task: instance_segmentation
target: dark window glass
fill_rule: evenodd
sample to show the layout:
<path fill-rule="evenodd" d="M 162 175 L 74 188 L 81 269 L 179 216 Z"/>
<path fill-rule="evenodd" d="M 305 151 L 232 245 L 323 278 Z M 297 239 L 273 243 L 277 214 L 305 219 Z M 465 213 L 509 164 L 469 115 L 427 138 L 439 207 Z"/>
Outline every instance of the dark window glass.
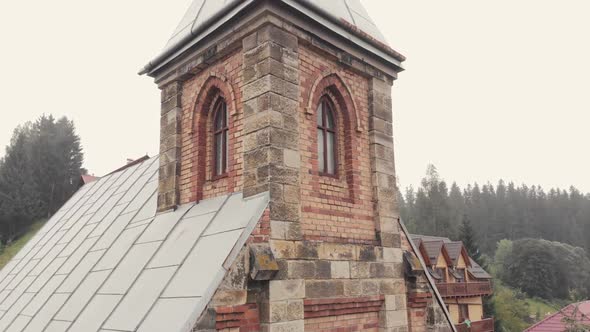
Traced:
<path fill-rule="evenodd" d="M 322 97 L 318 106 L 317 113 L 317 132 L 318 154 L 318 164 L 320 174 L 335 175 L 337 172 L 337 148 L 336 125 L 333 105 L 327 97 Z"/>
<path fill-rule="evenodd" d="M 439 282 L 446 282 L 447 280 L 446 269 L 444 268 L 436 268 L 435 270 L 441 277 L 441 281 Z"/>
<path fill-rule="evenodd" d="M 457 274 L 463 278 L 458 279 L 457 282 L 466 282 L 465 277 L 466 277 L 465 274 L 465 269 L 461 268 L 457 268 L 459 269 L 456 269 Z"/>
<path fill-rule="evenodd" d="M 216 104 L 214 110 L 214 125 L 213 132 L 214 136 L 213 143 L 214 164 L 213 167 L 215 176 L 222 176 L 227 172 L 228 162 L 228 121 L 227 108 L 225 103 L 223 100 L 219 100 Z"/>
<path fill-rule="evenodd" d="M 469 319 L 469 314 L 468 305 L 466 304 L 459 304 L 459 319 L 460 323 L 461 323 L 467 319 Z"/>

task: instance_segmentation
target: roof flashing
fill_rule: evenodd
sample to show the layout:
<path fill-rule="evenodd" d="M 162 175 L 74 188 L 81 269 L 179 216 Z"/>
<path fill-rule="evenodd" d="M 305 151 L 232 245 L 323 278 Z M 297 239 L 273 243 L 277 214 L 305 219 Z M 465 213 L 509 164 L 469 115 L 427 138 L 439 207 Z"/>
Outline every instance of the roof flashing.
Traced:
<path fill-rule="evenodd" d="M 387 43 L 383 35 L 371 19 L 359 0 L 339 0 L 323 1 L 301 0 L 279 0 L 283 3 L 294 9 L 343 38 L 380 58 L 403 71 L 401 63 L 405 60 L 404 56 L 392 49 Z M 158 70 L 204 39 L 241 12 L 251 4 L 262 1 L 254 0 L 193 0 L 190 6 L 167 43 L 163 51 L 142 68 L 137 74 L 142 75 L 147 74 L 151 76 Z"/>

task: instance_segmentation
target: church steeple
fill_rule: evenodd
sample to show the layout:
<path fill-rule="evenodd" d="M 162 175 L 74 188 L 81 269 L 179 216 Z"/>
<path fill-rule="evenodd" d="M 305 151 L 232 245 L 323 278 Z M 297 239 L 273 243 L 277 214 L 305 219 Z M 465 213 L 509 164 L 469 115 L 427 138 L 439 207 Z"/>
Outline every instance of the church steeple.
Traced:
<path fill-rule="evenodd" d="M 252 266 L 256 273 L 240 276 L 257 281 L 240 290 L 220 288 L 216 297 L 208 306 L 214 310 L 220 302 L 234 306 L 251 300 L 259 306 L 261 331 L 300 331 L 322 320 L 338 322 L 345 315 L 366 316 L 369 325 L 389 331 L 403 331 L 407 327 L 400 233 L 397 208 L 393 142 L 391 88 L 405 58 L 392 49 L 358 0 L 194 0 L 163 51 L 142 70 L 156 81 L 162 92 L 160 165 L 158 210 L 165 211 L 186 203 L 210 199 L 223 194 L 240 192 L 245 199 L 267 193 L 270 198 L 266 219 L 260 220 L 250 240 L 254 265 L 260 251 L 276 269 L 258 273 L 264 266 Z M 333 310 L 346 302 L 346 312 Z M 348 328 L 359 329 L 352 319 Z"/>
<path fill-rule="evenodd" d="M 386 39 L 371 18 L 359 0 L 277 0 L 285 4 L 287 9 L 296 12 L 301 16 L 315 21 L 336 34 L 369 51 L 389 62 L 401 68 L 401 63 L 406 59 L 390 47 Z M 181 52 L 199 43 L 216 30 L 221 29 L 233 18 L 246 11 L 257 2 L 265 2 L 257 0 L 193 0 L 161 53 L 157 56 L 141 70 L 140 74 L 151 73 L 172 60 Z"/>

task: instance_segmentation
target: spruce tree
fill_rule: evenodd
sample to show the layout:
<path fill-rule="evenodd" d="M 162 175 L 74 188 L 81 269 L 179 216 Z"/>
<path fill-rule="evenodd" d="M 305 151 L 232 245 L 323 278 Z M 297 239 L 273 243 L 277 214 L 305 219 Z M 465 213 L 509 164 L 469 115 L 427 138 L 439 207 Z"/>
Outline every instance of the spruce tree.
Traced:
<path fill-rule="evenodd" d="M 481 254 L 478 248 L 477 239 L 470 220 L 466 214 L 464 214 L 462 222 L 459 228 L 459 238 L 462 242 L 468 253 L 471 258 L 477 262 L 480 262 Z"/>

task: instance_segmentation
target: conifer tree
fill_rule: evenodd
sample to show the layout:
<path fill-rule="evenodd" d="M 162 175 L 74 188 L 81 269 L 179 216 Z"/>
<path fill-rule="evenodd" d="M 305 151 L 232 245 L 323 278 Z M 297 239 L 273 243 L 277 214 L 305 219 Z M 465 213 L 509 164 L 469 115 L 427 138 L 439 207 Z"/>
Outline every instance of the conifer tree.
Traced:
<path fill-rule="evenodd" d="M 471 222 L 467 215 L 463 214 L 463 219 L 461 225 L 459 229 L 459 240 L 463 242 L 463 244 L 467 251 L 470 257 L 477 262 L 480 262 L 481 254 L 478 248 L 476 235 L 471 224 Z"/>

